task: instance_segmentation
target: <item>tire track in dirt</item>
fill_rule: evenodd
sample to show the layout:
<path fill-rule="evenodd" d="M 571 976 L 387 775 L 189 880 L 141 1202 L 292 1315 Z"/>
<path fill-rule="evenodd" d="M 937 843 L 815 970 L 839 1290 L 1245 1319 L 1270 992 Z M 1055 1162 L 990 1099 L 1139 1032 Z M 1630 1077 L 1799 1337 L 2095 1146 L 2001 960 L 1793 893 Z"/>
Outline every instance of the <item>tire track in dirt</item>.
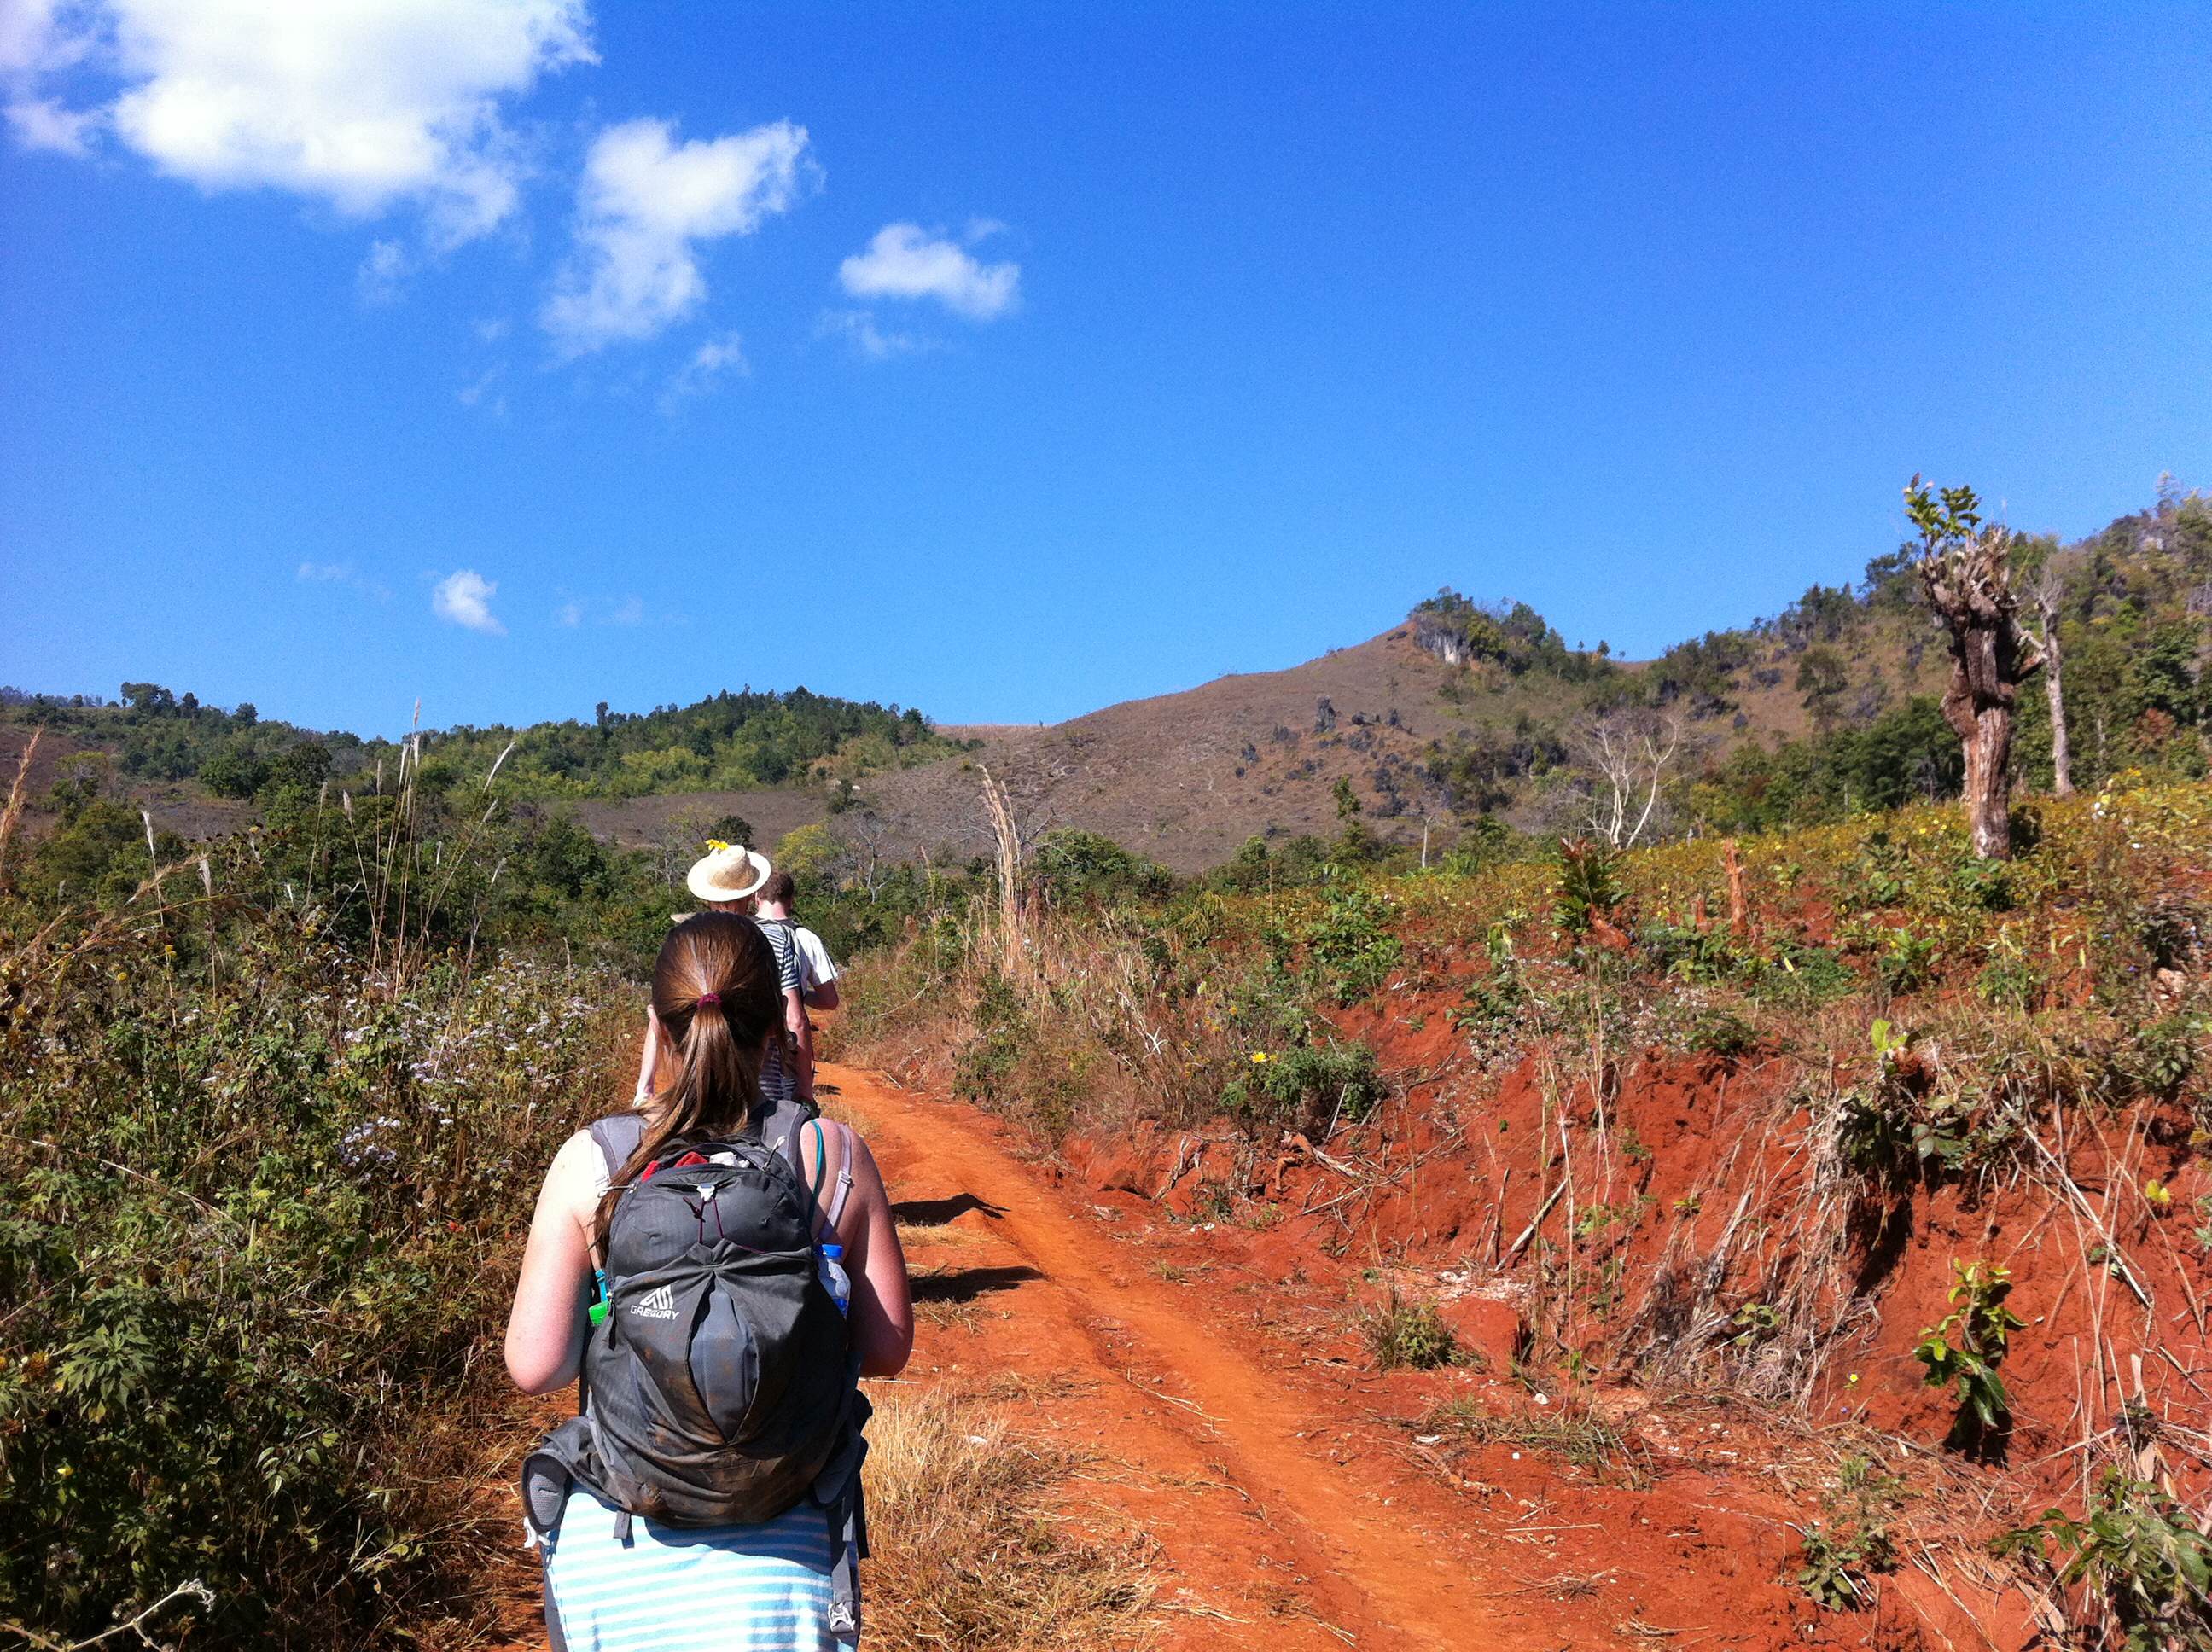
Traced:
<path fill-rule="evenodd" d="M 1268 1532 L 1291 1549 L 1297 1578 L 1320 1615 L 1364 1646 L 1430 1649 L 1527 1645 L 1528 1623 L 1509 1624 L 1484 1611 L 1465 1556 L 1435 1536 L 1399 1498 L 1389 1480 L 1324 1458 L 1319 1442 L 1346 1420 L 1320 1408 L 1196 1315 L 1192 1297 L 1131 1275 L 1142 1260 L 1085 1221 L 998 1141 L 975 1109 L 895 1089 L 873 1076 L 824 1064 L 823 1076 L 879 1157 L 895 1200 L 979 1200 L 991 1207 L 984 1227 L 1033 1276 L 998 1300 L 1012 1303 L 975 1350 L 988 1361 L 994 1337 L 1012 1364 L 1026 1329 L 1019 1300 L 1029 1297 L 1036 1336 L 1048 1337 L 1048 1318 L 1072 1321 L 1088 1348 L 1060 1339 L 1050 1357 L 1086 1359 L 1102 1384 L 1132 1383 L 1146 1399 L 1169 1401 L 1113 1441 L 1125 1465 L 1146 1470 L 1146 1430 L 1163 1427 L 1185 1436 L 1192 1457 L 1212 1466 L 1259 1511 Z M 1178 1547 L 1174 1525 L 1178 1500 L 1153 1498 L 1145 1522 L 1172 1557 Z M 1279 1647 L 1304 1638 L 1291 1621 L 1265 1627 L 1259 1643 Z M 1218 1552 L 1219 1516 L 1190 1509 L 1189 1518 L 1206 1523 Z M 1154 1464 L 1168 1485 L 1176 1483 L 1171 1466 Z M 1158 1374 L 1147 1382 L 1132 1376 L 1133 1365 Z"/>

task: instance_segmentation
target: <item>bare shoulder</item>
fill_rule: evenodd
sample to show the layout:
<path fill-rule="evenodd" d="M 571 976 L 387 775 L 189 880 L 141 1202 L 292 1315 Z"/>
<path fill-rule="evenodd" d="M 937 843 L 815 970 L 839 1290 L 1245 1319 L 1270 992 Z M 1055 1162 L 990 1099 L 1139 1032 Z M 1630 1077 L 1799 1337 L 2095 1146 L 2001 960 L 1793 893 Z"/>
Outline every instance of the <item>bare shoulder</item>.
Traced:
<path fill-rule="evenodd" d="M 579 1215 L 579 1220 L 597 1204 L 599 1179 L 605 1170 L 600 1150 L 587 1130 L 578 1130 L 568 1139 L 556 1154 L 547 1171 L 544 1184 L 544 1198 Z"/>

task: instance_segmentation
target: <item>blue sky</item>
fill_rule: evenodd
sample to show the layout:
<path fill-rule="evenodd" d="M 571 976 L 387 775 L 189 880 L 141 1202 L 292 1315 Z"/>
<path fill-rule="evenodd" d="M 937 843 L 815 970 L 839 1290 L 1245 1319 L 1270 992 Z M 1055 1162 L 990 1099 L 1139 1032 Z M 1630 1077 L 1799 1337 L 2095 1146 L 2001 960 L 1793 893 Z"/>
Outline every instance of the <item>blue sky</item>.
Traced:
<path fill-rule="evenodd" d="M 1841 581 L 1904 536 L 1898 489 L 1915 470 L 1978 485 L 2022 528 L 2078 535 L 2148 501 L 2160 471 L 2212 482 L 2212 19 L 2199 7 L 1751 7 L 598 5 L 571 0 L 386 0 L 304 9 L 277 0 L 0 0 L 0 682 L 103 694 L 142 677 L 313 725 L 394 731 L 419 695 L 430 723 L 518 721 L 791 684 L 917 706 L 944 720 L 1043 720 L 1364 640 L 1438 586 L 1534 602 L 1569 638 L 1633 653 L 1780 608 L 1814 580 Z"/>

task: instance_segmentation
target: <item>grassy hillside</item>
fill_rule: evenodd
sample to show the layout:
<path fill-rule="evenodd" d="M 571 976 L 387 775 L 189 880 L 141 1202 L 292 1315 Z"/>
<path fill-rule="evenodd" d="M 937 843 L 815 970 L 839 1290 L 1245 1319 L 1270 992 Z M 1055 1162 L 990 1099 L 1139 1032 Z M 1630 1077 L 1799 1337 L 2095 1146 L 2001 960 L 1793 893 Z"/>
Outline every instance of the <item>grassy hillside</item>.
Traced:
<path fill-rule="evenodd" d="M 1026 827 L 1089 829 L 1182 872 L 1218 865 L 1255 835 L 1274 840 L 1334 834 L 1340 822 L 1339 782 L 1348 785 L 1371 828 L 1388 841 L 1446 844 L 1486 817 L 1527 832 L 1578 830 L 1586 817 L 1588 720 L 1599 716 L 1681 722 L 1684 743 L 1662 792 L 1661 825 L 1671 830 L 1742 830 L 1815 823 L 1956 793 L 1960 756 L 1936 708 L 1949 669 L 1942 636 L 1921 604 L 1910 561 L 1902 550 L 1875 558 L 1856 586 L 1814 588 L 1778 616 L 1683 642 L 1652 661 L 1630 662 L 1570 648 L 1540 616 L 1520 604 L 1482 608 L 1449 591 L 1414 609 L 1404 627 L 1286 671 L 1226 677 L 1184 692 L 1122 703 L 1049 728 L 982 728 L 973 755 L 876 777 L 862 791 L 902 846 L 979 852 L 984 830 L 974 764 L 987 764 L 1011 793 Z M 2060 611 L 2077 786 L 2093 787 L 2126 769 L 2186 776 L 2206 773 L 2207 641 L 2212 638 L 2212 504 L 2169 489 L 2154 506 L 2069 547 L 2046 538 L 2022 544 L 2023 567 L 2051 562 L 2064 586 Z M 2023 695 L 2017 758 L 2025 782 L 2049 784 L 2050 721 L 2039 685 Z"/>

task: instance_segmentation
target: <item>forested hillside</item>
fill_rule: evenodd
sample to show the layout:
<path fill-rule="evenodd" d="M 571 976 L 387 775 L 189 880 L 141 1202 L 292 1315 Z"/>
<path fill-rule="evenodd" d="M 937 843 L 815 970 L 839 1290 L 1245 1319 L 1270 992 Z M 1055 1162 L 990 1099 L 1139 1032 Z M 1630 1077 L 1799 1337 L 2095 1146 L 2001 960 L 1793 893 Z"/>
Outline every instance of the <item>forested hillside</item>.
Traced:
<path fill-rule="evenodd" d="M 958 748 L 936 736 L 920 711 L 817 695 L 801 687 L 787 692 L 725 691 L 688 706 L 664 706 L 642 714 L 617 712 L 600 701 L 592 720 L 431 729 L 420 737 L 425 772 L 483 772 L 506 751 L 501 770 L 518 792 L 533 797 L 605 798 L 777 786 L 813 776 L 848 777 L 944 755 Z M 224 709 L 152 683 L 125 683 L 118 701 L 0 689 L 0 714 L 15 724 L 37 726 L 107 756 L 125 780 L 196 781 L 216 797 L 243 800 L 317 787 L 328 777 L 356 788 L 396 764 L 400 743 L 261 719 L 251 702 Z"/>

